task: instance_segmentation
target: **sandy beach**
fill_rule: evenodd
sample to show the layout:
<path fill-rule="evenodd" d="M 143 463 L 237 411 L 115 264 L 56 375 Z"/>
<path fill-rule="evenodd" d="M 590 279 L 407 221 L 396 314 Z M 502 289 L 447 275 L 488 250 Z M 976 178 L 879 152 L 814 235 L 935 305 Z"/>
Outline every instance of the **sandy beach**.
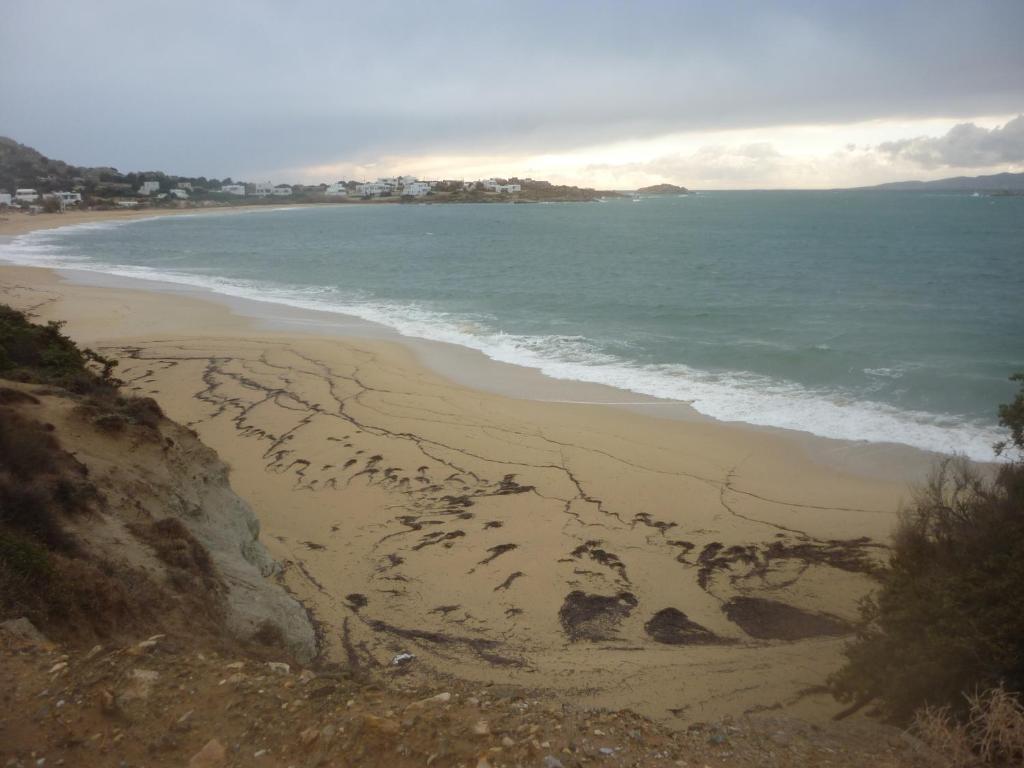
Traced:
<path fill-rule="evenodd" d="M 285 564 L 284 584 L 305 603 L 320 625 L 324 654 L 358 669 L 390 664 L 396 653 L 414 654 L 411 674 L 527 687 L 597 706 L 625 707 L 673 724 L 772 710 L 820 721 L 840 710 L 822 686 L 841 660 L 841 650 L 897 516 L 929 457 L 699 419 L 658 418 L 648 409 L 514 397 L 467 386 L 422 363 L 423 349 L 378 339 L 275 328 L 204 296 L 85 284 L 45 269 L 5 266 L 0 267 L 1 300 L 42 320 L 62 319 L 73 339 L 120 360 L 117 372 L 130 391 L 154 397 L 170 417 L 192 428 L 232 466 L 231 484 L 257 511 L 266 547 Z M 0 225 L 0 235 L 94 220 L 86 213 Z"/>

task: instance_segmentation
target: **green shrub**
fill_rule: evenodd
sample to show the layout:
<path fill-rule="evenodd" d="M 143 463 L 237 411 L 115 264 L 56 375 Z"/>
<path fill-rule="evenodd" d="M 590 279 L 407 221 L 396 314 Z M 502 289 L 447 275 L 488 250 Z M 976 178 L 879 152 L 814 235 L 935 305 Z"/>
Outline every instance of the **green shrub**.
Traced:
<path fill-rule="evenodd" d="M 961 458 L 943 461 L 910 508 L 903 512 L 880 590 L 862 604 L 862 620 L 856 640 L 846 648 L 847 663 L 832 679 L 833 690 L 841 700 L 863 703 L 877 698 L 882 715 L 893 722 L 906 723 L 924 706 L 947 707 L 954 717 L 967 715 L 967 696 L 1001 686 L 1012 695 L 1024 691 L 1024 462 L 1015 459 L 985 476 Z M 1024 446 L 1018 420 L 1024 421 L 1024 387 L 1013 403 L 1000 410 L 1001 424 L 1010 429 L 1012 446 L 1019 452 Z"/>

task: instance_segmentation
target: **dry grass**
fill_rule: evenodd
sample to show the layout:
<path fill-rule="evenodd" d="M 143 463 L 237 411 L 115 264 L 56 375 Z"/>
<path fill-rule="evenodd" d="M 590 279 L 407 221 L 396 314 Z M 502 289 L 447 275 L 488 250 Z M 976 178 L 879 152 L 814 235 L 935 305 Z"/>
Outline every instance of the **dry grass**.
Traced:
<path fill-rule="evenodd" d="M 965 721 L 956 721 L 948 707 L 925 707 L 916 714 L 913 729 L 950 768 L 968 768 L 972 766 L 1024 766 L 1024 710 L 1019 697 L 1000 686 L 985 692 L 966 697 L 969 705 L 969 718 Z"/>

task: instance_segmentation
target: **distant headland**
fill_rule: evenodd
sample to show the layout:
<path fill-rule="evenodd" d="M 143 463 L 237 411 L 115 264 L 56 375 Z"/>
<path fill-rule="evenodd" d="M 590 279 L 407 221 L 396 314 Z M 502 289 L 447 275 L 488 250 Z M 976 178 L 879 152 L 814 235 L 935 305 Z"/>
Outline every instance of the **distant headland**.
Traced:
<path fill-rule="evenodd" d="M 655 195 L 691 194 L 689 190 L 685 187 L 667 183 L 660 184 L 644 187 L 637 190 L 637 194 Z"/>

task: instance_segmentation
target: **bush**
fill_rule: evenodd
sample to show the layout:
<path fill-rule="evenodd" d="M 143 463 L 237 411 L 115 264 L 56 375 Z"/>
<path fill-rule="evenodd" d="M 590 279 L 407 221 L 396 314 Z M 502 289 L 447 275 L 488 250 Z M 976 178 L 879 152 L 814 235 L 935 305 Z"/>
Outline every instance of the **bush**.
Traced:
<path fill-rule="evenodd" d="M 968 696 L 1002 686 L 1013 695 L 1024 691 L 1024 462 L 1014 461 L 1001 466 L 987 478 L 962 459 L 944 460 L 910 508 L 903 513 L 879 592 L 862 603 L 862 619 L 856 640 L 846 649 L 847 663 L 832 679 L 833 690 L 841 700 L 864 703 L 878 698 L 882 715 L 893 722 L 908 723 L 922 706 L 944 707 L 953 719 L 969 717 Z M 1021 415 L 1024 387 L 1012 405 L 1001 409 L 1001 424 L 1011 430 L 1011 441 L 1019 452 L 1024 447 L 1014 414 Z"/>

